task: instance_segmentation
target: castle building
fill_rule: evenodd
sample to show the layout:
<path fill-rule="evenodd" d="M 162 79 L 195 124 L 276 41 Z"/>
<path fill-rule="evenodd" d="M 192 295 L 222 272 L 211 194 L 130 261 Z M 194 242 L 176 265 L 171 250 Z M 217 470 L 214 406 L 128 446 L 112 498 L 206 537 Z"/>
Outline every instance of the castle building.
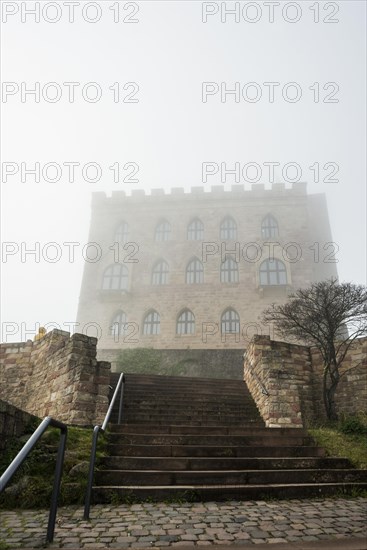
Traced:
<path fill-rule="evenodd" d="M 174 188 L 167 194 L 162 190 L 152 190 L 149 196 L 143 191 L 133 191 L 129 197 L 122 191 L 112 192 L 111 198 L 102 193 L 93 193 L 89 243 L 94 243 L 97 257 L 85 263 L 78 313 L 78 331 L 98 336 L 99 358 L 110 360 L 113 353 L 126 348 L 143 347 L 174 350 L 193 349 L 245 349 L 253 334 L 266 334 L 273 337 L 272 328 L 261 325 L 261 312 L 272 303 L 285 301 L 291 292 L 312 282 L 337 276 L 335 246 L 332 240 L 324 194 L 307 194 L 306 183 L 297 183 L 288 189 L 282 184 L 274 184 L 270 190 L 259 184 L 246 191 L 242 185 L 234 185 L 228 192 L 221 186 L 213 186 L 209 192 L 200 187 L 194 187 L 187 194 L 182 188 Z"/>

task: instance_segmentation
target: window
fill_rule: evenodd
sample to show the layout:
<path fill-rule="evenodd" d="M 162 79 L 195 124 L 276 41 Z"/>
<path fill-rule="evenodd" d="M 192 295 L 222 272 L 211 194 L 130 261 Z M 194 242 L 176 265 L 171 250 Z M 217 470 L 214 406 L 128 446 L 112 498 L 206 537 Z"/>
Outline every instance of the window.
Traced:
<path fill-rule="evenodd" d="M 274 258 L 273 260 L 266 260 L 261 264 L 260 269 L 260 285 L 287 285 L 287 277 L 286 268 L 283 262 Z"/>
<path fill-rule="evenodd" d="M 190 240 L 202 240 L 204 236 L 204 226 L 200 219 L 195 218 L 197 219 L 192 220 L 188 227 L 187 235 L 187 239 Z"/>
<path fill-rule="evenodd" d="M 231 258 L 227 258 L 221 265 L 221 270 L 220 274 L 221 282 L 228 283 L 237 283 L 239 279 L 238 272 L 238 265 L 236 261 Z"/>
<path fill-rule="evenodd" d="M 114 336 L 115 338 L 121 335 L 125 335 L 126 329 L 127 317 L 125 312 L 120 310 L 114 316 L 112 320 L 111 325 L 109 328 L 110 335 Z"/>
<path fill-rule="evenodd" d="M 163 260 L 157 262 L 153 268 L 152 275 L 152 284 L 155 285 L 164 285 L 168 283 L 168 279 L 169 267 L 167 263 Z"/>
<path fill-rule="evenodd" d="M 155 240 L 158 241 L 168 241 L 170 237 L 171 229 L 171 227 L 168 221 L 164 220 L 157 225 L 155 233 Z"/>
<path fill-rule="evenodd" d="M 128 268 L 124 265 L 119 264 L 115 264 L 106 268 L 103 277 L 102 290 L 126 290 L 128 287 Z"/>
<path fill-rule="evenodd" d="M 222 222 L 220 228 L 220 238 L 224 240 L 229 240 L 238 238 L 237 237 L 237 225 L 235 221 L 230 217 L 226 217 Z"/>
<path fill-rule="evenodd" d="M 195 331 L 195 319 L 193 314 L 190 310 L 186 309 L 187 310 L 182 311 L 177 320 L 176 331 L 177 334 L 193 334 Z"/>
<path fill-rule="evenodd" d="M 144 320 L 143 327 L 143 334 L 146 335 L 156 335 L 160 333 L 160 316 L 157 311 L 153 310 L 146 315 L 146 316 Z"/>
<path fill-rule="evenodd" d="M 222 314 L 221 321 L 221 330 L 222 334 L 226 334 L 230 333 L 237 334 L 240 332 L 240 319 L 238 313 L 233 309 L 229 308 Z"/>
<path fill-rule="evenodd" d="M 277 237 L 279 233 L 278 228 L 278 224 L 274 217 L 271 215 L 267 215 L 263 220 L 261 225 L 262 237 L 263 239 Z"/>
<path fill-rule="evenodd" d="M 122 222 L 118 227 L 115 233 L 115 241 L 113 242 L 117 242 L 123 244 L 124 244 L 128 242 L 129 234 L 129 227 L 127 223 L 126 222 Z"/>
<path fill-rule="evenodd" d="M 187 266 L 186 271 L 186 284 L 192 284 L 203 283 L 204 279 L 204 271 L 202 262 L 196 258 L 191 260 Z"/>

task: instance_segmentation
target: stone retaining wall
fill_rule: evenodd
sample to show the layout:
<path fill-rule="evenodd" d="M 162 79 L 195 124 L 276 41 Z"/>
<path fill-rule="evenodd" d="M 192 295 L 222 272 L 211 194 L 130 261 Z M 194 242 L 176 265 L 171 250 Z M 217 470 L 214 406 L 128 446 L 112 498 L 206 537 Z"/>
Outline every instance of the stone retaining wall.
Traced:
<path fill-rule="evenodd" d="M 96 351 L 97 339 L 79 334 L 71 335 L 66 331 L 54 330 L 36 342 L 29 341 L 20 343 L 0 344 L 0 398 L 29 413 L 42 418 L 48 415 L 65 423 L 84 426 L 93 425 L 102 422 L 108 407 L 108 397 L 110 373 L 110 363 L 96 361 Z"/>
<path fill-rule="evenodd" d="M 0 450 L 4 450 L 8 438 L 15 437 L 19 437 L 34 430 L 36 425 L 36 417 L 25 412 L 4 401 L 0 400 Z"/>
<path fill-rule="evenodd" d="M 255 336 L 250 344 L 244 357 L 244 378 L 264 420 L 267 426 L 301 427 L 306 426 L 317 420 L 324 420 L 326 416 L 322 396 L 322 379 L 323 365 L 321 356 L 316 348 L 269 340 L 269 336 Z M 337 412 L 341 415 L 351 415 L 363 411 L 367 411 L 367 337 L 356 341 L 352 344 L 340 371 L 342 375 L 336 394 Z"/>

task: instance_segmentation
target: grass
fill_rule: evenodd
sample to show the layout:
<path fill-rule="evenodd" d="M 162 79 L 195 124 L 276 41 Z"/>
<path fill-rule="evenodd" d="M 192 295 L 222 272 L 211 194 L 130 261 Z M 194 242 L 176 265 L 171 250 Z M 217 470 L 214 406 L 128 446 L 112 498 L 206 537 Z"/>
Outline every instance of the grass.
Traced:
<path fill-rule="evenodd" d="M 342 418 L 340 421 L 310 428 L 307 430 L 315 440 L 318 445 L 324 447 L 329 456 L 341 457 L 345 457 L 349 459 L 354 467 L 361 469 L 367 469 L 367 414 L 361 413 L 355 416 Z"/>
<path fill-rule="evenodd" d="M 5 491 L 0 496 L 0 508 L 38 508 L 49 507 L 52 491 L 59 435 L 59 431 L 53 428 L 47 430 L 13 478 Z M 73 427 L 69 427 L 60 492 L 59 505 L 81 504 L 84 500 L 87 478 L 87 462 L 89 462 L 92 438 L 92 429 L 85 429 Z M 25 443 L 25 437 L 10 439 L 5 450 L 0 457 L 0 474 L 4 471 Z M 97 466 L 99 457 L 104 456 L 104 439 L 101 434 L 98 441 L 97 458 Z M 79 465 L 80 470 L 72 471 L 74 467 Z"/>

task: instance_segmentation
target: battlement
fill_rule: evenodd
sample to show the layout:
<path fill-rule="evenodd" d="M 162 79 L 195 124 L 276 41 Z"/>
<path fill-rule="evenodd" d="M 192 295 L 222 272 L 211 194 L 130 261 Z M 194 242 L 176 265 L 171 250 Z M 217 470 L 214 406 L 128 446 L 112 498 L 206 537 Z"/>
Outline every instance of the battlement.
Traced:
<path fill-rule="evenodd" d="M 92 194 L 92 204 L 95 205 L 105 202 L 105 200 L 138 202 L 142 200 L 161 201 L 162 199 L 167 200 L 176 200 L 180 198 L 193 199 L 203 198 L 208 199 L 229 198 L 235 196 L 251 199 L 251 198 L 268 197 L 281 195 L 290 196 L 298 196 L 307 194 L 307 182 L 298 182 L 292 184 L 291 188 L 287 188 L 284 183 L 274 183 L 270 189 L 266 189 L 264 184 L 253 184 L 250 190 L 244 188 L 246 187 L 240 184 L 232 185 L 230 190 L 225 190 L 224 185 L 214 185 L 208 191 L 202 186 L 194 186 L 188 191 L 181 187 L 174 187 L 167 191 L 162 188 L 152 189 L 149 195 L 142 189 L 133 189 L 129 195 L 124 190 L 112 191 L 111 196 L 107 196 L 105 192 L 96 192 Z"/>

